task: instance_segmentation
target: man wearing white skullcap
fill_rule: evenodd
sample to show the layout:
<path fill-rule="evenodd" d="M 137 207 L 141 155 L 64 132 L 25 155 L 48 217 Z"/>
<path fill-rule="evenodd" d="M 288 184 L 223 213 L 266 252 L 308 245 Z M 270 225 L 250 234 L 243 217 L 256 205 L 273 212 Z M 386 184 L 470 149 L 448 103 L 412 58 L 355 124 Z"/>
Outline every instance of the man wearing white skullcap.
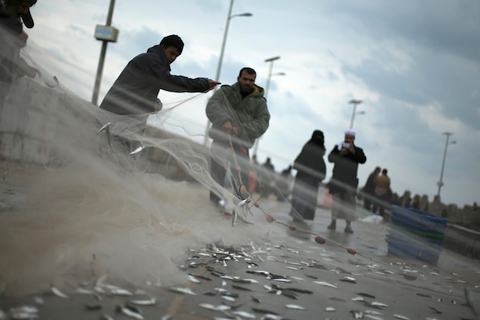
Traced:
<path fill-rule="evenodd" d="M 332 222 L 327 228 L 331 230 L 336 230 L 336 219 L 341 218 L 346 220 L 345 233 L 353 233 L 351 226 L 351 221 L 355 220 L 355 213 L 356 203 L 355 199 L 358 182 L 357 174 L 358 170 L 358 164 L 362 164 L 366 162 L 366 157 L 362 149 L 354 145 L 356 132 L 350 129 L 345 131 L 344 141 L 335 146 L 328 157 L 329 162 L 334 163 L 332 179 L 328 185 L 330 193 L 333 197 L 331 210 Z"/>

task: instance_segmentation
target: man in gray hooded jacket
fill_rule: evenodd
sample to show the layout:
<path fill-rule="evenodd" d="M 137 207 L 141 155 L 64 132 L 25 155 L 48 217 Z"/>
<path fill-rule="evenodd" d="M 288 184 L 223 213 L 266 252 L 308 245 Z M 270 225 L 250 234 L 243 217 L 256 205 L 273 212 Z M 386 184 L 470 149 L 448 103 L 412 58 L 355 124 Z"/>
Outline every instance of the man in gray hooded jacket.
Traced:
<path fill-rule="evenodd" d="M 206 108 L 206 114 L 213 125 L 208 136 L 213 139 L 211 150 L 211 175 L 218 184 L 223 185 L 226 173 L 226 159 L 227 150 L 233 151 L 240 167 L 231 172 L 237 187 L 244 186 L 248 191 L 249 163 L 249 150 L 254 144 L 256 139 L 265 133 L 269 125 L 270 116 L 264 96 L 264 89 L 255 84 L 256 74 L 255 70 L 247 67 L 240 70 L 236 84 L 222 86 L 212 97 L 209 101 Z M 211 190 L 209 199 L 222 210 L 223 205 L 219 204 L 221 198 Z M 241 173 L 241 184 L 238 178 Z"/>

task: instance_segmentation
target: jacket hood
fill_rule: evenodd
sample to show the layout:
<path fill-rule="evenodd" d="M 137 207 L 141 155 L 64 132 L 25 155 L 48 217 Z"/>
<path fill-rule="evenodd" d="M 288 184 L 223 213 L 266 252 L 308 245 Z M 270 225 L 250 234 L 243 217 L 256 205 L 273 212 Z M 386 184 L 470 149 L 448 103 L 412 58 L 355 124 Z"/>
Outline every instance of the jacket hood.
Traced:
<path fill-rule="evenodd" d="M 254 83 L 254 87 L 252 93 L 249 94 L 249 96 L 259 95 L 264 96 L 264 89 L 261 87 L 255 84 Z M 238 82 L 232 85 L 238 92 L 240 92 L 240 86 Z"/>

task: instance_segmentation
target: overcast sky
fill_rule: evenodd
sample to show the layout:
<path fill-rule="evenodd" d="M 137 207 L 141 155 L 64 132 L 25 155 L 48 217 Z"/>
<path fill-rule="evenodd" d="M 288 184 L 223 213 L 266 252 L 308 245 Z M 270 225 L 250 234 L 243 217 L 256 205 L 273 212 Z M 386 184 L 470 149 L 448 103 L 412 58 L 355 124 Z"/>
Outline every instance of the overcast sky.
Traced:
<path fill-rule="evenodd" d="M 249 12 L 254 16 L 231 18 L 220 80 L 223 84 L 234 84 L 241 68 L 248 65 L 257 71 L 257 85 L 266 88 L 269 66 L 264 59 L 281 56 L 273 65 L 273 73 L 284 72 L 284 76 L 272 75 L 268 94 L 268 104 L 271 115 L 270 127 L 259 143 L 258 156 L 261 163 L 270 156 L 277 171 L 285 168 L 293 161 L 315 129 L 323 130 L 326 140 L 327 154 L 343 137 L 344 130 L 349 129 L 353 108 L 349 101 L 355 98 L 364 102 L 358 106 L 354 124 L 357 134 L 356 145 L 364 149 L 368 161 L 359 167 L 360 186 L 364 185 L 369 174 L 377 166 L 388 169 L 394 191 L 401 195 L 407 189 L 414 194 L 428 194 L 430 201 L 437 193 L 446 141 L 445 132 L 453 132 L 447 154 L 441 194 L 443 203 L 470 204 L 480 199 L 480 2 L 471 0 L 406 0 L 402 1 L 366 0 L 304 0 L 298 1 L 276 0 L 236 0 L 231 15 Z M 118 43 L 109 44 L 104 69 L 99 102 L 128 61 L 159 42 L 166 35 L 179 34 L 186 44 L 183 53 L 172 66 L 172 73 L 186 76 L 215 78 L 230 0 L 132 1 L 116 0 L 112 25 L 120 30 Z M 57 76 L 63 85 L 87 100 L 91 100 L 101 45 L 93 36 L 95 24 L 105 24 L 110 0 L 41 0 L 31 9 L 36 25 L 29 31 L 29 52 L 40 65 L 50 73 Z M 193 101 L 177 107 L 167 122 L 181 124 L 202 143 L 207 121 L 204 110 L 209 94 L 196 97 Z M 190 98 L 193 94 L 170 94 L 162 91 L 159 96 L 167 107 Z M 327 162 L 327 182 L 334 166 Z"/>

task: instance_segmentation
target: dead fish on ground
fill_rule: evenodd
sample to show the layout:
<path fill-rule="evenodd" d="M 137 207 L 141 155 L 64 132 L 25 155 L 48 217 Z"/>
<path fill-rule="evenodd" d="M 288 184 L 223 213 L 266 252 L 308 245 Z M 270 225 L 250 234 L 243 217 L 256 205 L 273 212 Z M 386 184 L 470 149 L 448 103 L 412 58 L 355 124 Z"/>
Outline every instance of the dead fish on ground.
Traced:
<path fill-rule="evenodd" d="M 141 312 L 138 308 L 134 308 L 130 306 L 124 305 L 120 306 L 117 306 L 117 311 L 129 317 L 141 320 L 145 319 L 144 318 L 141 313 Z"/>
<path fill-rule="evenodd" d="M 286 307 L 287 309 L 300 310 L 305 310 L 305 308 L 301 306 L 293 304 L 287 304 Z"/>
<path fill-rule="evenodd" d="M 93 295 L 93 291 L 92 291 L 85 289 L 81 288 L 77 288 L 75 291 L 75 293 L 89 295 Z"/>
<path fill-rule="evenodd" d="M 190 274 L 190 276 L 200 279 L 210 281 L 212 281 L 212 279 L 208 277 L 202 275 Z"/>
<path fill-rule="evenodd" d="M 200 279 L 199 281 L 196 277 L 189 275 L 188 278 L 190 281 L 197 284 L 200 283 Z"/>
<path fill-rule="evenodd" d="M 428 294 L 417 293 L 416 295 L 423 297 L 425 297 L 433 299 L 433 296 L 427 295 Z"/>
<path fill-rule="evenodd" d="M 329 300 L 343 302 L 347 302 L 346 300 L 336 297 L 330 297 Z"/>
<path fill-rule="evenodd" d="M 279 314 L 273 311 L 259 308 L 253 307 L 252 306 L 252 310 L 255 312 L 265 314 L 270 314 L 277 315 Z"/>
<path fill-rule="evenodd" d="M 114 295 L 127 296 L 129 296 L 134 295 L 129 291 L 125 289 L 117 288 L 116 289 L 112 289 L 110 293 Z"/>
<path fill-rule="evenodd" d="M 239 290 L 248 291 L 252 291 L 251 289 L 244 287 L 238 285 L 232 284 L 232 288 L 238 289 Z"/>
<path fill-rule="evenodd" d="M 379 317 L 369 314 L 365 314 L 363 318 L 364 319 L 380 320 L 383 320 L 383 318 Z"/>
<path fill-rule="evenodd" d="M 235 302 L 237 300 L 233 297 L 229 296 L 222 296 L 221 298 L 224 300 L 231 302 Z"/>
<path fill-rule="evenodd" d="M 169 290 L 177 293 L 188 294 L 193 295 L 197 295 L 192 290 L 188 288 L 174 287 L 170 287 Z"/>
<path fill-rule="evenodd" d="M 361 296 L 370 298 L 374 299 L 377 298 L 373 295 L 366 293 L 356 293 Z"/>
<path fill-rule="evenodd" d="M 339 280 L 344 282 L 355 283 L 356 285 L 356 279 L 351 277 L 346 277 L 342 279 Z"/>
<path fill-rule="evenodd" d="M 369 306 L 377 308 L 385 308 L 389 306 L 383 303 L 377 302 L 371 302 L 373 303 L 368 303 Z"/>
<path fill-rule="evenodd" d="M 22 306 L 22 307 L 10 309 L 10 312 L 12 319 L 27 319 L 38 318 L 38 309 L 34 307 L 28 306 Z"/>
<path fill-rule="evenodd" d="M 437 314 L 442 314 L 442 312 L 433 307 L 428 306 L 430 307 L 429 308 Z"/>
<path fill-rule="evenodd" d="M 351 309 L 350 314 L 351 312 L 355 320 L 356 319 L 363 319 L 364 315 L 365 314 L 361 311 L 357 310 L 352 310 Z"/>
<path fill-rule="evenodd" d="M 69 297 L 53 286 L 51 286 L 51 289 L 53 293 L 54 294 L 59 297 L 65 298 L 69 298 Z"/>
<path fill-rule="evenodd" d="M 400 315 L 397 314 L 393 314 L 394 317 L 398 319 L 405 320 L 410 320 L 410 318 Z"/>
<path fill-rule="evenodd" d="M 314 283 L 324 286 L 333 288 L 337 288 L 338 287 L 334 285 L 323 281 L 314 281 Z"/>
<path fill-rule="evenodd" d="M 156 298 L 152 298 L 148 300 L 129 300 L 129 303 L 136 305 L 147 306 L 155 305 L 156 303 Z"/>
<path fill-rule="evenodd" d="M 43 298 L 36 296 L 34 298 L 35 303 L 42 305 L 44 304 L 44 302 Z"/>
<path fill-rule="evenodd" d="M 199 305 L 199 306 L 205 309 L 216 311 L 224 311 L 231 310 L 231 307 L 226 305 L 215 306 L 215 305 L 203 303 Z"/>
<path fill-rule="evenodd" d="M 255 319 L 256 317 L 255 315 L 244 311 L 236 311 L 232 312 L 232 314 L 237 315 L 244 318 L 251 319 Z"/>
<path fill-rule="evenodd" d="M 336 311 L 336 309 L 332 307 L 326 307 L 325 310 L 327 312 L 332 312 Z"/>

